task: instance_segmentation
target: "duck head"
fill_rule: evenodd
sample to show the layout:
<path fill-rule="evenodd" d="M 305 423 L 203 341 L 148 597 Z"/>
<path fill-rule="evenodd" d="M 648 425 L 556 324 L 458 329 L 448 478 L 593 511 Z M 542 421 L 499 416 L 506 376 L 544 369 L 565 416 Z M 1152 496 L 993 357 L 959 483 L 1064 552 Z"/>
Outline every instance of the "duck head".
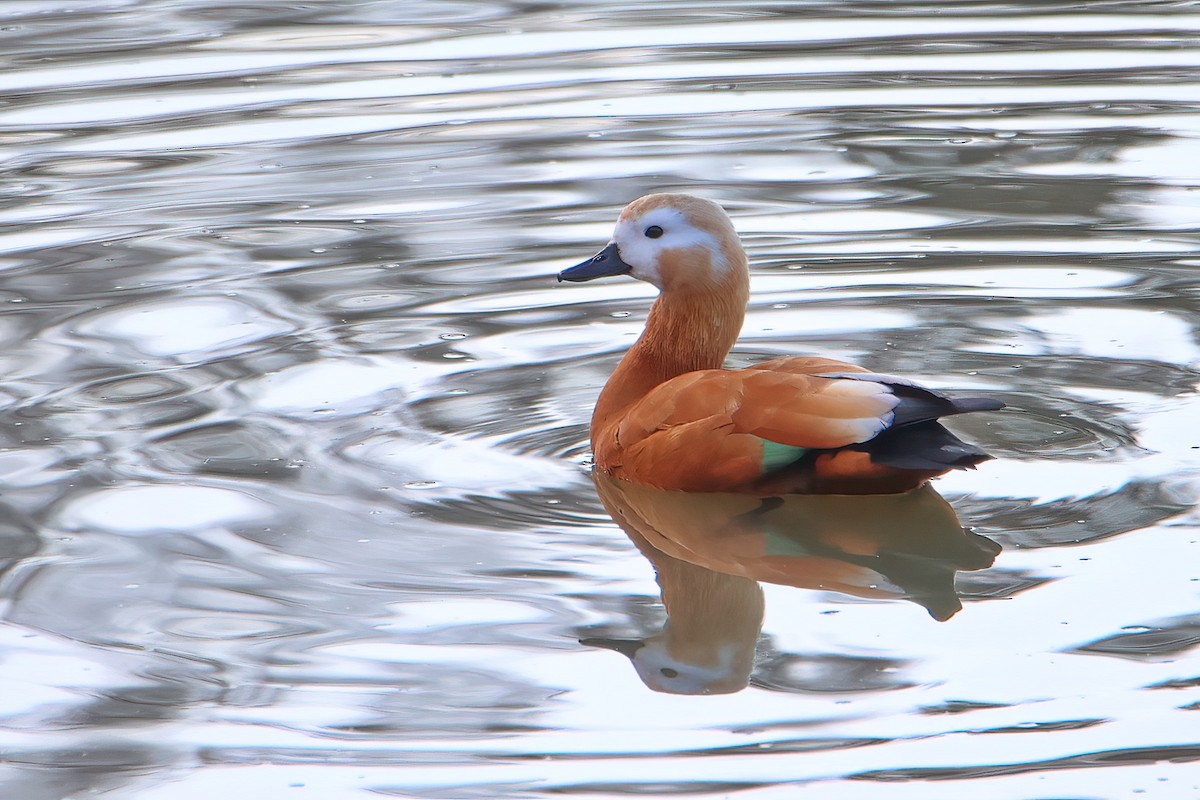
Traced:
<path fill-rule="evenodd" d="M 631 203 L 621 212 L 610 243 L 592 258 L 559 273 L 558 281 L 582 282 L 602 277 L 626 274 L 655 286 L 665 293 L 691 289 L 712 289 L 732 283 L 741 287 L 749 281 L 746 257 L 730 218 L 723 209 L 711 201 L 687 194 L 649 194 Z"/>

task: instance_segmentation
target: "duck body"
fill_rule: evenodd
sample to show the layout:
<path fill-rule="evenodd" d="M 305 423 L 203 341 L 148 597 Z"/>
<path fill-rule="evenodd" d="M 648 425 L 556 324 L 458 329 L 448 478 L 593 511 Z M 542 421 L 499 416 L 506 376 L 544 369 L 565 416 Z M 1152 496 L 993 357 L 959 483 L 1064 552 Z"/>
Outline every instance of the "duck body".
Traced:
<path fill-rule="evenodd" d="M 749 297 L 749 270 L 746 256 L 728 215 L 716 203 L 683 194 L 654 194 L 636 200 L 622 211 L 611 243 L 591 259 L 558 274 L 559 280 L 580 281 L 624 273 L 656 285 L 661 293 L 651 308 L 643 333 L 620 362 L 600 394 L 591 421 L 591 436 L 596 468 L 613 477 L 660 488 L 696 492 L 872 494 L 904 492 L 952 469 L 972 467 L 990 457 L 981 449 L 958 439 L 937 420 L 964 412 L 1000 409 L 1004 404 L 988 398 L 950 398 L 902 378 L 876 374 L 852 364 L 816 357 L 785 357 L 730 371 L 721 367 L 740 331 Z"/>

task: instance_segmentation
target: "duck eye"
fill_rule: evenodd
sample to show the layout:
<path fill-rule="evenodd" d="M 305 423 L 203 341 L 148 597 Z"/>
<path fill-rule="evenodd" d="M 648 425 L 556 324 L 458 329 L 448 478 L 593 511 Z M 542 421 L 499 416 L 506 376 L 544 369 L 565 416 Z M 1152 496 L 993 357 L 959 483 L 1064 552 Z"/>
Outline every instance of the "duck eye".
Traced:
<path fill-rule="evenodd" d="M 653 225 L 646 228 L 644 232 L 645 236 L 652 239 L 656 239 L 662 236 L 664 232 L 660 226 Z"/>

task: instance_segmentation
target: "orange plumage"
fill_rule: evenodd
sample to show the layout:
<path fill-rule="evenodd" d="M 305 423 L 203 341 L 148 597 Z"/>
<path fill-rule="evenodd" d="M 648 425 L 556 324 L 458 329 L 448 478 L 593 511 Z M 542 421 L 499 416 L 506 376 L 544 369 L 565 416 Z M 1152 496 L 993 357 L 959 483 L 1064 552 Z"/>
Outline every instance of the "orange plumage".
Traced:
<path fill-rule="evenodd" d="M 942 416 L 1004 407 L 997 401 L 979 398 L 951 399 L 899 378 L 874 374 L 854 365 L 823 358 L 793 357 L 771 360 L 740 371 L 720 368 L 740 332 L 750 291 L 747 258 L 728 215 L 715 203 L 686 195 L 657 193 L 632 202 L 620 215 L 612 242 L 595 257 L 559 274 L 559 280 L 579 281 L 626 273 L 660 288 L 643 333 L 614 371 L 597 401 L 590 430 L 597 469 L 615 477 L 660 488 L 707 492 L 844 493 L 901 493 L 953 468 L 969 468 L 989 457 L 981 450 L 958 439 L 936 421 Z"/>

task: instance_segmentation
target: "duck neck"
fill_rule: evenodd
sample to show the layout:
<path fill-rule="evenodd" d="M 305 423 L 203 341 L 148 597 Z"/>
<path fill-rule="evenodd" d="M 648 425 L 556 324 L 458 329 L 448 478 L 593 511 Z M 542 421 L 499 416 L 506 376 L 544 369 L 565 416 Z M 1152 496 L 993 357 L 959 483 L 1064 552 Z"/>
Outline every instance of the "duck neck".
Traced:
<path fill-rule="evenodd" d="M 593 439 L 599 429 L 657 386 L 679 375 L 698 370 L 720 368 L 738 336 L 744 319 L 748 291 L 747 287 L 730 291 L 728 286 L 711 291 L 666 292 L 660 295 L 651 308 L 642 334 L 620 362 L 598 399 L 592 419 Z"/>

